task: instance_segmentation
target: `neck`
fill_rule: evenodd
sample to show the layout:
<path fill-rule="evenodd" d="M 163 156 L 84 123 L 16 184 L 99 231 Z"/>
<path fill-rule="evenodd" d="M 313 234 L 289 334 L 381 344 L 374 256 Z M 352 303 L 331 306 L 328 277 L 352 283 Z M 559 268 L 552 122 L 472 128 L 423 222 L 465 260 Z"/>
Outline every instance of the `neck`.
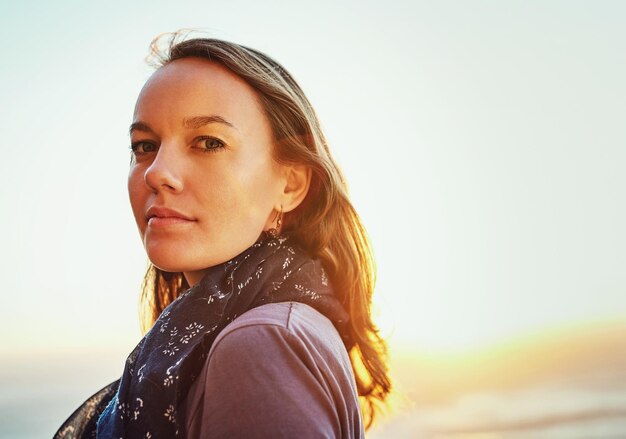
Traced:
<path fill-rule="evenodd" d="M 207 271 L 207 269 L 202 270 L 183 272 L 183 276 L 184 276 L 190 288 L 194 286 L 203 278 Z"/>

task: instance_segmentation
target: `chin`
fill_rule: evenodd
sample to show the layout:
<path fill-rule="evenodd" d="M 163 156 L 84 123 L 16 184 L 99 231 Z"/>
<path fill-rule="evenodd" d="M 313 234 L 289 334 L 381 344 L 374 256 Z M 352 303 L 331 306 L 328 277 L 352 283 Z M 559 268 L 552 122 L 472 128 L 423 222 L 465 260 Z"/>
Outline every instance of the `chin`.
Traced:
<path fill-rule="evenodd" d="M 168 258 L 161 258 L 149 256 L 150 261 L 155 267 L 164 272 L 168 272 L 172 273 L 183 272 L 187 271 L 186 267 L 182 264 L 180 260 L 176 261 L 168 260 Z"/>
<path fill-rule="evenodd" d="M 194 259 L 189 252 L 182 249 L 172 248 L 172 246 L 166 246 L 162 245 L 145 246 L 148 258 L 153 265 L 159 269 L 166 272 L 182 272 L 189 271 L 190 267 L 196 266 Z"/>
<path fill-rule="evenodd" d="M 195 252 L 187 246 L 183 249 L 179 249 L 168 247 L 162 245 L 155 248 L 147 247 L 147 255 L 152 264 L 162 271 L 169 272 L 180 272 L 182 273 L 203 270 L 212 266 L 217 265 L 230 259 L 227 257 L 221 258 L 217 255 L 208 256 L 205 252 L 199 251 Z"/>
<path fill-rule="evenodd" d="M 223 263 L 235 257 L 247 249 L 259 238 L 246 237 L 236 241 L 232 240 L 225 242 L 213 239 L 206 239 L 205 242 L 211 242 L 211 245 L 203 245 L 198 242 L 198 237 L 192 240 L 155 239 L 151 237 L 143 242 L 148 256 L 153 265 L 165 272 L 189 272 L 200 271 Z"/>

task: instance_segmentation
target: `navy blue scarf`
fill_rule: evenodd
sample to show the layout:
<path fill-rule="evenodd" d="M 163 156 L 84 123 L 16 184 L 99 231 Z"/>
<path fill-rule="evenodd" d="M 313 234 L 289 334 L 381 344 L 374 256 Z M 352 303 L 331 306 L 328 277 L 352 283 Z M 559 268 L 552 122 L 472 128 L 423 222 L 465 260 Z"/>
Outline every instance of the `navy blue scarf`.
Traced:
<path fill-rule="evenodd" d="M 200 282 L 182 294 L 163 311 L 154 325 L 128 357 L 122 377 L 96 393 L 77 409 L 56 433 L 55 438 L 102 438 L 149 439 L 184 437 L 184 413 L 179 413 L 178 408 L 203 366 L 213 342 L 221 330 L 238 316 L 255 307 L 268 303 L 294 301 L 308 304 L 332 320 L 348 347 L 349 343 L 346 327 L 348 316 L 334 295 L 330 283 L 320 262 L 311 258 L 288 236 L 273 238 L 263 236 L 251 247 L 231 260 L 209 269 Z"/>

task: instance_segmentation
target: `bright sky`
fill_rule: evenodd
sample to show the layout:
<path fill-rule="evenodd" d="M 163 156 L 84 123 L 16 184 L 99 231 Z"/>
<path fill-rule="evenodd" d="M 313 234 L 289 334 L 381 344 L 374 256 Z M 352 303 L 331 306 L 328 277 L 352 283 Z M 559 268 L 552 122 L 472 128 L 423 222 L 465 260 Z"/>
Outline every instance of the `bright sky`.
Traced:
<path fill-rule="evenodd" d="M 128 131 L 135 97 L 151 70 L 143 63 L 151 38 L 160 33 L 181 28 L 202 28 L 210 34 L 264 50 L 284 64 L 300 82 L 318 112 L 337 160 L 344 168 L 355 203 L 371 233 L 377 251 L 379 274 L 376 310 L 380 324 L 395 346 L 423 350 L 457 350 L 489 343 L 511 335 L 570 322 L 626 316 L 626 129 L 626 54 L 626 4 L 618 1 L 419 1 L 205 2 L 109 1 L 4 2 L 0 4 L 0 39 L 3 43 L 0 76 L 0 206 L 2 304 L 0 308 L 1 356 L 78 347 L 131 349 L 140 338 L 136 303 L 146 260 L 127 201 Z"/>

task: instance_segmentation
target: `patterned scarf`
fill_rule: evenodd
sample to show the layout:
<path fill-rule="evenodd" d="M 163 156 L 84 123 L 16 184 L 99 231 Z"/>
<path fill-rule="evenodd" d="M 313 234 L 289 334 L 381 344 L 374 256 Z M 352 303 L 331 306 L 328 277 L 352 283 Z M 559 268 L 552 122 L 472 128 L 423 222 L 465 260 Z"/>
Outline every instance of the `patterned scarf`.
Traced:
<path fill-rule="evenodd" d="M 348 316 L 335 296 L 320 261 L 312 259 L 287 234 L 274 239 L 263 235 L 255 244 L 231 260 L 211 268 L 200 282 L 182 294 L 163 311 L 154 325 L 127 358 L 122 377 L 96 393 L 77 409 L 56 433 L 55 438 L 103 438 L 148 439 L 184 437 L 184 414 L 176 411 L 203 366 L 213 342 L 222 329 L 238 316 L 255 307 L 268 303 L 295 301 L 308 304 L 326 316 L 335 324 L 346 345 L 350 345 L 346 329 Z"/>

